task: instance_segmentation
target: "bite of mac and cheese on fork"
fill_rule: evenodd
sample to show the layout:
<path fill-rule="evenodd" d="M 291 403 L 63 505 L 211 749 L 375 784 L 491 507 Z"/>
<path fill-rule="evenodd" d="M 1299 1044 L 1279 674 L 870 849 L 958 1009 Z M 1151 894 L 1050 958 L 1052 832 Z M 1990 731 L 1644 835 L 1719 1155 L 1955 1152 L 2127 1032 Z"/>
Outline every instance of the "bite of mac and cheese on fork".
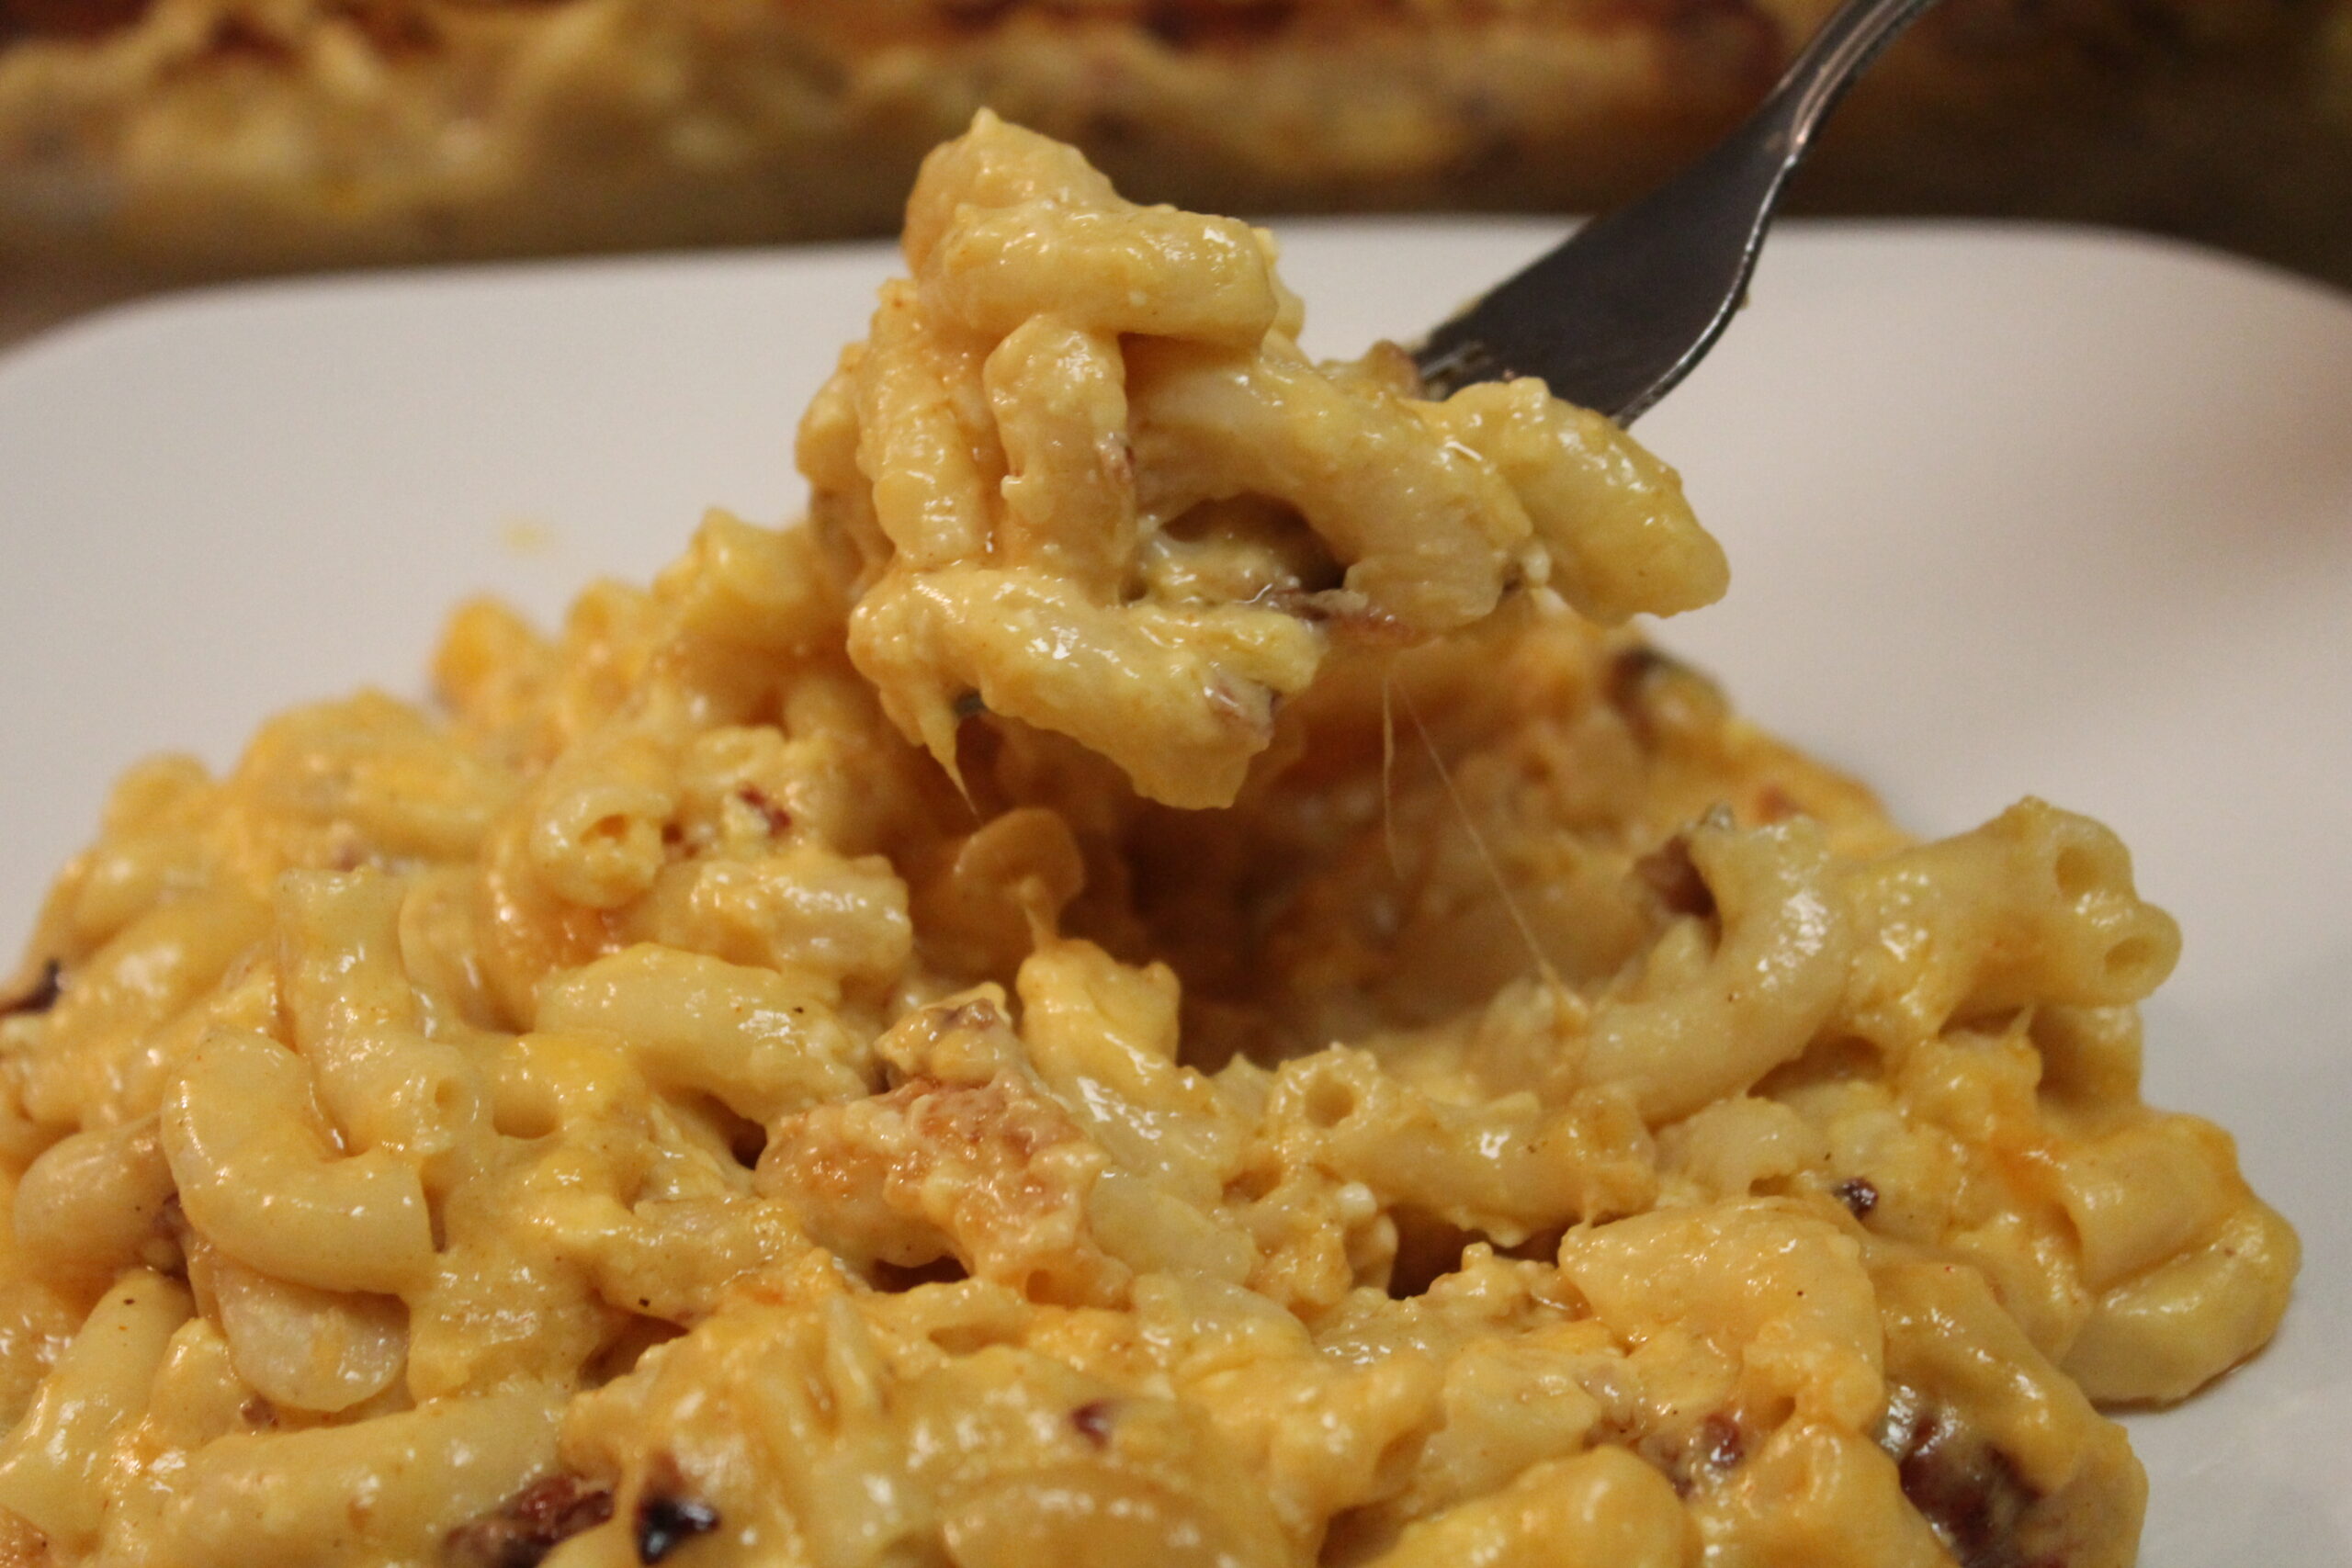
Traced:
<path fill-rule="evenodd" d="M 1401 352 L 1313 362 L 1268 235 L 1233 220 L 1128 204 L 1072 150 L 987 117 L 930 158 L 907 213 L 906 268 L 799 428 L 810 519 L 775 529 L 715 513 L 650 586 L 594 585 L 551 635 L 484 601 L 451 619 L 427 707 L 369 693 L 275 717 L 225 774 L 172 757 L 134 768 L 50 897 L 0 1021 L 0 1563 L 25 1568 L 1006 1568 L 1142 1562 L 1192 1568 L 2116 1568 L 2135 1558 L 2145 1482 L 2109 1406 L 2183 1400 L 2263 1346 L 2299 1263 L 2295 1235 L 2244 1183 L 2226 1133 L 2141 1102 L 2139 1003 L 2172 968 L 2179 937 L 2106 828 L 2031 797 L 1956 838 L 1908 838 L 1861 787 L 1734 716 L 1717 687 L 1628 626 L 1716 599 L 1727 570 L 1669 468 L 1608 422 L 1521 379 L 1428 400 Z"/>

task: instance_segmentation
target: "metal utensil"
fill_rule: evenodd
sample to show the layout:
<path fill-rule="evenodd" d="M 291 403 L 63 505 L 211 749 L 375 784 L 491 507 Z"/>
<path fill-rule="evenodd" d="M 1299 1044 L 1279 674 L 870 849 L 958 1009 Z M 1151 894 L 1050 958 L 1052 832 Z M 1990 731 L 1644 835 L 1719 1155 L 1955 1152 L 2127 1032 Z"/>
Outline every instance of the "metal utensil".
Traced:
<path fill-rule="evenodd" d="M 1855 79 L 1934 0 L 1848 0 L 1821 28 L 1749 119 L 1684 173 L 1645 197 L 1585 224 L 1564 243 L 1431 333 L 1414 355 L 1425 381 L 1440 397 L 1471 383 L 1519 376 L 1541 377 L 1555 395 L 1629 423 L 1677 384 L 1714 344 L 1741 303 L 1776 206 L 1821 124 Z"/>

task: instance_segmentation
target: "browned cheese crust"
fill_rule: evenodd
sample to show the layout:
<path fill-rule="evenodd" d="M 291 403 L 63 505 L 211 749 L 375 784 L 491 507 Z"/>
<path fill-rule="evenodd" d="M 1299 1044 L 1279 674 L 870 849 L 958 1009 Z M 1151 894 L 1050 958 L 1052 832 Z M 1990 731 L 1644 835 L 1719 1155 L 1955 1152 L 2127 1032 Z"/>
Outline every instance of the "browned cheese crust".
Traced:
<path fill-rule="evenodd" d="M 173 276 L 392 260 L 832 237 L 889 231 L 923 150 L 959 130 L 982 106 L 1073 142 L 1137 197 L 1226 211 L 1600 208 L 1653 181 L 1724 130 L 1763 90 L 1830 0 L 0 0 L 0 273 L 102 288 Z M 1947 0 L 1858 95 L 1807 177 L 1803 199 L 1821 210 L 2011 212 L 2138 224 L 2218 241 L 2341 278 L 2352 272 L 2352 8 L 2343 0 Z"/>

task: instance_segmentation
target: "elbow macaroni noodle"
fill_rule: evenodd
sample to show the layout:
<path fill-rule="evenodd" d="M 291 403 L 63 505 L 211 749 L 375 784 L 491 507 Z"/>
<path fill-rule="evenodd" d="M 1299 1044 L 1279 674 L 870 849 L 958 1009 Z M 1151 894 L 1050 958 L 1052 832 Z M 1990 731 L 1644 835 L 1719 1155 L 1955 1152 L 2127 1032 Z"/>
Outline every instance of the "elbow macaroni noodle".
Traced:
<path fill-rule="evenodd" d="M 175 759 L 134 770 L 48 902 L 0 1053 L 0 1564 L 157 1568 L 610 1567 L 1003 1568 L 1153 1562 L 1172 1568 L 1880 1568 L 2129 1563 L 2143 1506 L 2142 1472 L 2098 1403 L 2177 1400 L 2261 1347 L 2286 1304 L 2297 1243 L 2242 1181 L 2225 1134 L 2140 1103 L 2136 1013 L 2178 946 L 2105 829 L 2033 799 L 1943 842 L 1905 840 L 1861 790 L 1731 717 L 1712 685 L 1616 626 L 1713 598 L 1724 571 L 1668 470 L 1611 426 L 1520 381 L 1425 402 L 1400 355 L 1313 365 L 1263 235 L 1232 221 L 1126 205 L 1070 151 L 987 119 L 932 159 L 908 214 L 909 266 L 802 428 L 813 523 L 775 532 L 717 513 L 651 588 L 592 587 L 552 638 L 485 603 L 458 613 L 436 661 L 440 716 L 370 694 L 277 718 L 225 778 Z"/>

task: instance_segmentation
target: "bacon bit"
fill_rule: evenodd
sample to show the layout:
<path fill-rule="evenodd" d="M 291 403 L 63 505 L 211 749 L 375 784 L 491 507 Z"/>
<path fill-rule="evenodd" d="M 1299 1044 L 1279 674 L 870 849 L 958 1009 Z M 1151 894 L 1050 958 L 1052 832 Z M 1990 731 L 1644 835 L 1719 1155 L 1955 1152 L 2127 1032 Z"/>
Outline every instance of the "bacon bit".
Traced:
<path fill-rule="evenodd" d="M 1838 1181 L 1831 1190 L 1832 1194 L 1844 1203 L 1857 1220 L 1866 1219 L 1880 1201 L 1880 1192 L 1873 1183 L 1865 1178 L 1856 1177 Z"/>
<path fill-rule="evenodd" d="M 1880 1437 L 1881 1447 L 1897 1461 L 1901 1487 L 1909 1502 L 1937 1532 L 1962 1568 L 2032 1568 L 2018 1541 L 2018 1527 L 2040 1495 L 2028 1486 L 2007 1454 L 1973 1436 L 1951 1414 L 1933 1408 L 1915 1390 L 1891 1388 L 1888 1414 Z"/>
<path fill-rule="evenodd" d="M 1071 1412 L 1070 1420 L 1072 1427 L 1091 1446 L 1099 1450 L 1108 1447 L 1114 1418 L 1114 1403 L 1106 1399 L 1097 1399 L 1080 1405 Z"/>
<path fill-rule="evenodd" d="M 1734 1416 L 1720 1411 L 1702 1419 L 1668 1466 L 1668 1475 L 1679 1495 L 1687 1498 L 1696 1490 L 1738 1466 L 1746 1453 L 1746 1436 Z"/>
<path fill-rule="evenodd" d="M 532 1483 L 506 1501 L 496 1513 L 456 1528 L 447 1539 L 444 1556 L 452 1568 L 536 1568 L 562 1540 L 608 1521 L 614 1509 L 612 1493 L 571 1475 L 553 1475 Z"/>
<path fill-rule="evenodd" d="M 761 816 L 772 836 L 783 833 L 792 826 L 792 815 L 757 785 L 746 784 L 738 787 L 735 797 Z"/>
<path fill-rule="evenodd" d="M 1708 1416 L 1700 1426 L 1698 1446 L 1701 1456 L 1708 1465 L 1717 1470 L 1728 1470 L 1736 1466 L 1745 1456 L 1745 1438 L 1736 1422 L 1727 1415 L 1718 1413 Z"/>
<path fill-rule="evenodd" d="M 1714 916 L 1717 907 L 1715 897 L 1690 857 L 1688 835 L 1677 834 L 1657 849 L 1635 861 L 1632 871 L 1670 914 L 1704 919 Z"/>
<path fill-rule="evenodd" d="M 43 1014 L 50 1010 L 62 996 L 62 965 L 59 960 L 52 958 L 44 963 L 41 972 L 29 991 L 18 998 L 0 1004 L 0 1017 Z"/>
<path fill-rule="evenodd" d="M 635 1526 L 637 1551 L 640 1563 L 650 1565 L 660 1563 L 691 1538 L 716 1530 L 721 1522 L 719 1513 L 713 1506 L 693 1499 L 656 1493 L 641 1497 L 636 1512 Z"/>

